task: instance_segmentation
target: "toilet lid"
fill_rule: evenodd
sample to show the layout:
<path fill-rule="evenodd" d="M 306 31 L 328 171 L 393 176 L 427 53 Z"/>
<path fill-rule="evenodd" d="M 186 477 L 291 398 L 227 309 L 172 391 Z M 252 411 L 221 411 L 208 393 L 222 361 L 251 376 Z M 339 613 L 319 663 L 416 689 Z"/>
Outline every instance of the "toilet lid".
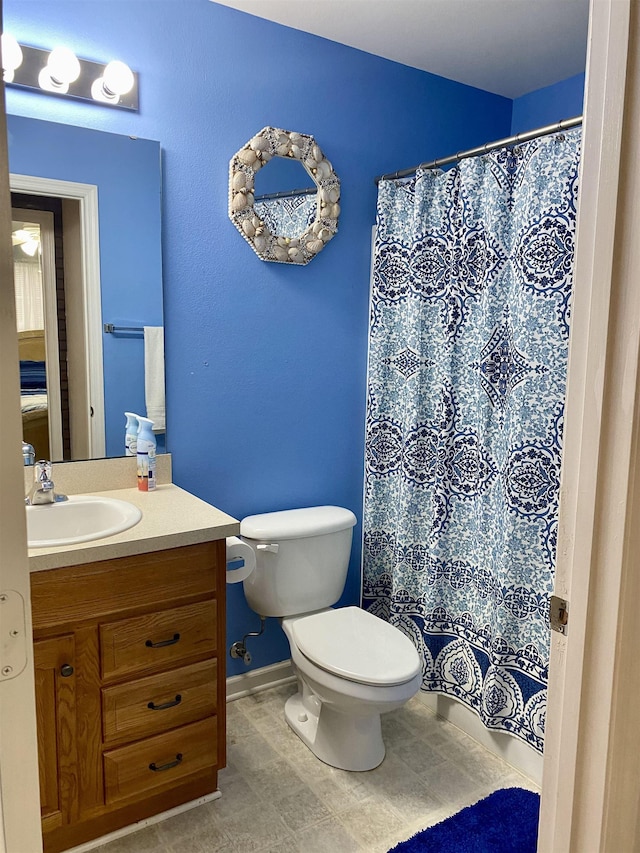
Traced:
<path fill-rule="evenodd" d="M 377 617 L 357 607 L 346 607 L 324 611 L 291 621 L 291 633 L 298 649 L 317 666 L 336 675 L 359 683 L 389 686 L 408 682 L 421 671 L 421 663 L 414 645 L 401 631 Z"/>

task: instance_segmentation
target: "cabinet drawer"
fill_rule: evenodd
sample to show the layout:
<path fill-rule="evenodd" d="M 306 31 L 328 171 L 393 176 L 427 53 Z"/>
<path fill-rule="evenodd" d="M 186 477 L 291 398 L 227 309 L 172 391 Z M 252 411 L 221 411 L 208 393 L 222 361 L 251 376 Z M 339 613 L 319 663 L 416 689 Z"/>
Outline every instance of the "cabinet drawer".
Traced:
<path fill-rule="evenodd" d="M 124 684 L 102 689 L 104 743 L 130 741 L 162 732 L 210 716 L 216 712 L 217 681 L 217 665 L 214 658 L 206 661 L 133 681 Z"/>
<path fill-rule="evenodd" d="M 78 622 L 103 618 L 112 614 L 116 617 L 132 609 L 160 609 L 173 606 L 179 601 L 188 597 L 192 601 L 198 598 L 215 597 L 220 572 L 224 571 L 225 559 L 225 540 L 211 542 L 92 563 L 31 573 L 30 579 L 34 631 L 47 630 L 53 626 L 74 625 Z"/>
<path fill-rule="evenodd" d="M 100 636 L 102 671 L 103 678 L 110 679 L 131 673 L 157 669 L 197 654 L 210 655 L 216 651 L 216 601 L 211 600 L 100 625 Z"/>
<path fill-rule="evenodd" d="M 104 753 L 105 791 L 107 804 L 138 796 L 156 793 L 159 789 L 175 785 L 188 776 L 216 765 L 217 746 L 216 739 L 216 718 L 212 717 L 136 743 Z"/>

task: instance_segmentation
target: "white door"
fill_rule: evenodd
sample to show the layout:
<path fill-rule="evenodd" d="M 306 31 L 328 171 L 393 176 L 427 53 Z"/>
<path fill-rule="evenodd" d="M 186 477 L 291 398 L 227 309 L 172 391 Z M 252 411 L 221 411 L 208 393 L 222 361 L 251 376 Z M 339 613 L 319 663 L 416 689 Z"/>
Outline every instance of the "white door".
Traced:
<path fill-rule="evenodd" d="M 568 636 L 553 632 L 538 850 L 548 853 L 606 851 L 625 853 L 640 849 L 636 816 L 640 784 L 640 771 L 637 759 L 637 704 L 640 694 L 638 655 L 640 640 L 637 613 L 640 585 L 633 559 L 640 549 L 637 537 L 639 507 L 636 482 L 640 327 L 640 219 L 637 212 L 640 189 L 640 3 L 636 0 L 592 0 L 574 289 L 558 543 L 556 594 L 568 601 Z"/>

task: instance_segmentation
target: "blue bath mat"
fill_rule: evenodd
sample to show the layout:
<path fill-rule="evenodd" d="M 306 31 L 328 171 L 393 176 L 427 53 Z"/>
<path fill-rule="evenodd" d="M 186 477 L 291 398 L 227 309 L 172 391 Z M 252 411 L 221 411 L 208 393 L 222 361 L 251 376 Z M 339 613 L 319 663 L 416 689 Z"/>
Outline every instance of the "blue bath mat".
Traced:
<path fill-rule="evenodd" d="M 540 795 L 521 788 L 510 788 L 496 791 L 486 798 L 434 826 L 424 830 L 392 848 L 393 853 L 536 853 Z"/>

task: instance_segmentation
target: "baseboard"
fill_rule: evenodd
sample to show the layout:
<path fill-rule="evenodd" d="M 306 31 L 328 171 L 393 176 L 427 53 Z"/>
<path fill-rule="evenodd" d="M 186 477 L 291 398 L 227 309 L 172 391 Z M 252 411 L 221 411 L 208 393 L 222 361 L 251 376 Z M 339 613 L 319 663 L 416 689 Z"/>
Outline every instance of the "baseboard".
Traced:
<path fill-rule="evenodd" d="M 110 842 L 127 836 L 141 829 L 160 822 L 204 804 L 215 800 L 221 797 L 221 792 L 218 790 L 189 802 L 175 807 L 156 815 L 149 817 L 105 835 L 69 849 L 65 853 L 87 853 Z"/>
<path fill-rule="evenodd" d="M 239 675 L 228 677 L 226 681 L 226 690 L 227 702 L 235 700 L 274 687 L 291 682 L 295 679 L 290 660 L 286 660 L 272 665 L 252 670 Z"/>
<path fill-rule="evenodd" d="M 475 713 L 462 703 L 451 697 L 431 692 L 420 691 L 418 695 L 419 699 L 441 717 L 466 733 L 489 751 L 515 768 L 538 786 L 542 785 L 543 756 L 523 741 L 507 733 L 487 729 Z"/>

